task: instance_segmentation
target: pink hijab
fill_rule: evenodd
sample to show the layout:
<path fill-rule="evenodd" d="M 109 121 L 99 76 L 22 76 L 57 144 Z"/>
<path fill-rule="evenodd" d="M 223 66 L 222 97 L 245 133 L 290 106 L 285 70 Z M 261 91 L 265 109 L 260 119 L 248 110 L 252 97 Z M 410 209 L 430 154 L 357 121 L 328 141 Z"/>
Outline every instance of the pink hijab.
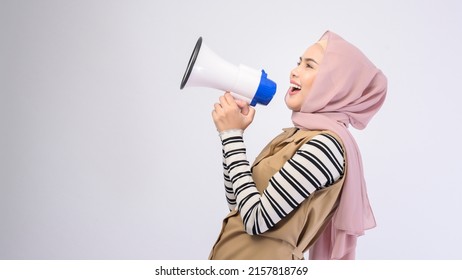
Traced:
<path fill-rule="evenodd" d="M 327 39 L 327 46 L 325 50 L 324 57 L 311 90 L 299 112 L 293 112 L 292 119 L 295 126 L 303 129 L 314 130 L 329 130 L 335 133 L 342 139 L 346 151 L 347 171 L 339 205 L 330 223 L 310 250 L 310 259 L 354 259 L 357 237 L 363 235 L 365 230 L 375 227 L 376 223 L 367 195 L 360 151 L 355 140 L 348 130 L 349 124 L 358 129 L 364 129 L 370 120 L 380 108 L 385 99 L 387 88 L 387 80 L 383 73 L 371 63 L 367 57 L 357 48 L 334 33 L 327 31 L 320 40 Z"/>

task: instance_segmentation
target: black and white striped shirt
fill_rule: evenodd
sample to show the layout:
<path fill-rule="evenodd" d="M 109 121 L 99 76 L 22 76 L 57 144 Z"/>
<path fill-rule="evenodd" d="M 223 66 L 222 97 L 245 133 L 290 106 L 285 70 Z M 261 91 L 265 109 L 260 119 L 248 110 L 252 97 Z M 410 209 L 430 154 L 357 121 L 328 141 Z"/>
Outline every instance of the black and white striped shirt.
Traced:
<path fill-rule="evenodd" d="M 316 136 L 302 146 L 283 166 L 270 180 L 268 185 L 261 196 L 252 178 L 251 169 L 246 156 L 246 150 L 243 139 L 243 132 L 239 130 L 231 130 L 220 133 L 223 146 L 223 162 L 226 197 L 229 209 L 233 210 L 237 207 L 242 217 L 246 232 L 252 235 L 262 233 L 271 228 L 303 202 L 311 193 L 331 185 L 344 175 L 344 152 L 339 142 L 329 134 L 324 133 Z"/>

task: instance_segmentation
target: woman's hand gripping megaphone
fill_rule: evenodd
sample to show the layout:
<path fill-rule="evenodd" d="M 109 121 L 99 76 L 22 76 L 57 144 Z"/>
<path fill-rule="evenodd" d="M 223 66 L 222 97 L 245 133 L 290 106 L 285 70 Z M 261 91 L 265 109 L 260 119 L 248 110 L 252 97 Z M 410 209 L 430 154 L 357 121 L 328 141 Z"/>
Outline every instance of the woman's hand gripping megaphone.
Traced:
<path fill-rule="evenodd" d="M 229 92 L 225 92 L 225 94 L 219 98 L 219 103 L 214 103 L 214 109 L 212 112 L 212 117 L 216 127 L 219 132 L 235 129 L 244 130 L 251 124 L 254 118 L 255 114 L 255 109 L 249 106 L 247 102 L 234 98 Z"/>

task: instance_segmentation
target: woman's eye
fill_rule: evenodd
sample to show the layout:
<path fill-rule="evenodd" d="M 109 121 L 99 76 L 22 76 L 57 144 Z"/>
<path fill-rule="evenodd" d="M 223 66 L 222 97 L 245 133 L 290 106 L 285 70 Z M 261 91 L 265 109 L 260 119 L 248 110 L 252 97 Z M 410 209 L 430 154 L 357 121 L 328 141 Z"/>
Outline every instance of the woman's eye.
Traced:
<path fill-rule="evenodd" d="M 314 69 L 314 67 L 308 63 L 306 63 L 306 68 Z M 300 66 L 301 64 L 301 62 L 297 62 L 297 66 Z"/>

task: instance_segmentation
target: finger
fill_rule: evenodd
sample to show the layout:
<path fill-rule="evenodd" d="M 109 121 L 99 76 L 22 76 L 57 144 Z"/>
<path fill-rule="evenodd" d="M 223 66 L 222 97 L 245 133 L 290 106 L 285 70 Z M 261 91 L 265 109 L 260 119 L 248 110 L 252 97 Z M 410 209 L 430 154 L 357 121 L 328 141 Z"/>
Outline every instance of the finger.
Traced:
<path fill-rule="evenodd" d="M 212 112 L 212 116 L 214 120 L 215 121 L 219 119 L 224 115 L 224 111 L 222 107 L 219 103 L 215 103 L 214 106 L 214 110 Z"/>
<path fill-rule="evenodd" d="M 213 110 L 211 116 L 212 114 L 212 119 L 214 123 L 216 128 L 218 129 L 216 130 L 219 130 L 218 126 L 220 118 L 218 114 L 215 110 Z"/>
<path fill-rule="evenodd" d="M 225 107 L 229 105 L 227 100 L 225 96 L 226 95 L 223 95 L 219 97 L 219 104 L 223 107 Z"/>
<path fill-rule="evenodd" d="M 212 115 L 212 119 L 214 120 L 215 123 L 217 121 L 219 117 L 218 118 L 218 114 L 216 110 L 213 110 L 211 114 Z"/>
<path fill-rule="evenodd" d="M 218 113 L 223 111 L 223 109 L 220 103 L 215 103 L 214 106 L 214 112 Z"/>
<path fill-rule="evenodd" d="M 249 113 L 249 105 L 244 101 L 240 100 L 236 100 L 236 103 L 237 105 L 240 109 L 241 114 L 246 115 Z"/>
<path fill-rule="evenodd" d="M 234 97 L 232 96 L 230 92 L 226 92 L 224 96 L 228 104 L 232 106 L 236 105 L 236 101 Z"/>
<path fill-rule="evenodd" d="M 247 118 L 251 119 L 252 120 L 253 120 L 256 112 L 255 108 L 249 106 L 248 108 L 249 112 L 247 115 Z"/>
<path fill-rule="evenodd" d="M 242 108 L 249 105 L 248 104 L 248 103 L 244 101 L 239 99 L 235 99 L 235 103 L 240 107 L 238 108 Z"/>
<path fill-rule="evenodd" d="M 244 121 L 245 127 L 246 127 L 252 123 L 255 115 L 255 110 L 252 106 L 249 110 L 249 113 L 244 117 Z"/>
<path fill-rule="evenodd" d="M 247 115 L 249 112 L 249 104 L 246 102 L 242 100 L 237 99 L 235 100 L 237 105 L 241 110 L 241 112 L 243 115 Z"/>

